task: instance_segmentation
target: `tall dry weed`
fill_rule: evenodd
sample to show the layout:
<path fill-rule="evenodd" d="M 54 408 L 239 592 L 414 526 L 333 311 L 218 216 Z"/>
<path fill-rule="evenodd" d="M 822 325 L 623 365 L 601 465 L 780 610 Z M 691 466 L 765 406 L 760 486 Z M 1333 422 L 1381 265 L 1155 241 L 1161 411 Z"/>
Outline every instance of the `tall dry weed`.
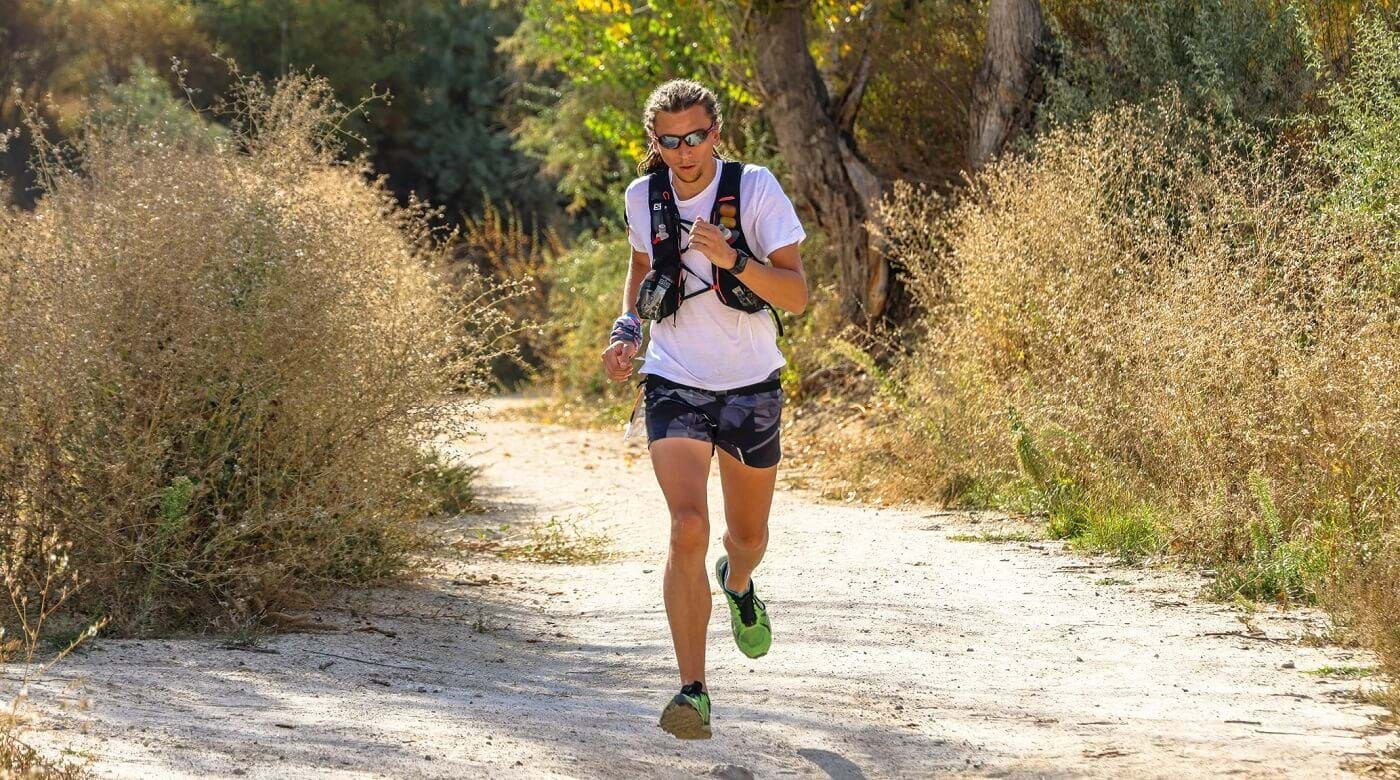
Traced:
<path fill-rule="evenodd" d="M 5 603 L 0 614 L 0 663 L 18 667 L 18 674 L 6 677 L 0 687 L 0 702 L 9 701 L 0 712 L 0 778 L 18 777 L 52 779 L 86 777 L 88 765 L 50 758 L 24 740 L 30 719 L 29 708 L 35 686 L 76 647 L 95 636 L 106 625 L 103 617 L 59 640 L 57 652 L 40 659 L 39 647 L 48 632 L 45 625 L 56 618 L 68 600 L 84 585 L 70 562 L 71 543 L 62 542 L 56 533 L 36 537 L 23 527 L 13 526 L 0 530 L 0 598 Z M 87 707 L 88 700 L 60 698 L 57 703 L 62 708 Z"/>
<path fill-rule="evenodd" d="M 432 491 L 417 476 L 426 465 L 419 443 L 467 425 L 451 404 L 450 391 L 479 388 L 494 348 L 462 336 L 487 313 L 479 297 L 464 305 L 442 277 L 452 242 L 429 227 L 432 210 L 416 200 L 401 208 L 363 160 L 341 163 L 341 122 L 348 113 L 324 79 L 291 74 L 270 87 L 238 74 L 222 109 L 232 123 L 228 137 L 190 139 L 166 127 L 88 123 L 71 147 L 42 146 L 34 160 L 44 192 L 34 213 L 6 213 L 0 232 L 0 519 L 38 534 L 59 531 L 91 583 L 74 606 L 110 615 L 117 631 L 136 632 L 255 619 L 283 593 L 310 586 L 371 580 L 403 570 L 422 541 L 419 520 L 433 509 Z"/>
<path fill-rule="evenodd" d="M 933 436 L 960 441 L 962 466 L 1011 474 L 1023 471 L 1007 410 L 1016 410 L 1055 460 L 1083 472 L 1077 478 L 1172 497 L 1197 520 L 1177 532 L 1180 544 L 1227 554 L 1243 538 L 1210 502 L 1223 494 L 1249 499 L 1248 474 L 1257 469 L 1278 488 L 1274 500 L 1284 517 L 1378 514 L 1393 470 L 1398 435 L 1393 286 L 1383 230 L 1341 229 L 1317 210 L 1324 176 L 1285 152 L 1265 152 L 1246 135 L 1228 135 L 1189 119 L 1168 100 L 1153 108 L 1125 108 L 1044 140 L 1033 159 L 1008 160 L 977 182 L 975 192 L 951 211 L 929 214 L 918 192 L 902 187 L 888 204 L 887 223 L 932 224 L 945 243 L 927 242 L 904 258 L 930 321 L 928 339 L 904 367 L 920 422 L 961 426 Z M 1089 467 L 1109 469 L 1096 478 Z"/>
<path fill-rule="evenodd" d="M 1120 108 L 1041 139 L 1031 156 L 1004 160 L 981 176 L 952 208 L 912 187 L 897 187 L 881 215 L 925 314 L 918 345 L 894 367 L 896 393 L 885 393 L 885 424 L 851 448 L 845 476 L 872 492 L 1045 513 L 1059 536 L 1115 539 L 1125 554 L 1166 549 L 1221 566 L 1220 592 L 1291 601 L 1323 597 L 1340 619 L 1356 621 L 1393 669 L 1400 660 L 1396 631 L 1393 539 L 1400 511 L 1400 309 L 1397 305 L 1397 247 L 1390 208 L 1363 210 L 1337 205 L 1346 177 L 1322 144 L 1273 149 L 1244 129 L 1196 119 L 1170 94 L 1150 106 Z M 1340 202 L 1382 203 L 1376 196 Z"/>
<path fill-rule="evenodd" d="M 509 343 L 514 347 L 492 361 L 491 373 L 497 383 L 507 388 L 515 388 L 538 376 L 552 357 L 556 340 L 548 325 L 537 320 L 550 308 L 550 265 L 565 252 L 563 241 L 553 229 L 538 227 L 529 230 L 519 214 L 510 206 L 503 210 L 488 202 L 480 215 L 464 217 L 461 241 L 456 244 L 449 273 L 455 285 L 467 291 L 483 287 L 493 292 L 495 300 L 491 309 L 500 321 L 493 327 L 477 327 L 477 338 Z"/>

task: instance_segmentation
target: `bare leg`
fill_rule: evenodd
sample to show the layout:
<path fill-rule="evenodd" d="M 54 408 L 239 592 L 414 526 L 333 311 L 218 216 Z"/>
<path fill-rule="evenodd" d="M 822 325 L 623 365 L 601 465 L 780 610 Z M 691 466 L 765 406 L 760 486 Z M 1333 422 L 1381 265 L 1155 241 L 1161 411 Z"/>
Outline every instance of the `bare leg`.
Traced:
<path fill-rule="evenodd" d="M 709 532 L 706 488 L 713 446 L 708 442 L 682 438 L 666 438 L 653 441 L 649 449 L 654 470 L 667 502 L 671 518 L 670 546 L 664 577 L 664 598 L 682 683 L 705 680 L 705 638 L 711 611 L 711 594 L 705 563 Z"/>
<path fill-rule="evenodd" d="M 739 595 L 747 589 L 752 571 L 757 567 L 765 552 L 768 539 L 768 521 L 776 479 L 777 466 L 756 468 L 744 465 L 720 448 L 719 453 L 720 474 L 725 506 L 726 530 L 723 540 L 729 559 L 728 576 L 725 587 Z"/>

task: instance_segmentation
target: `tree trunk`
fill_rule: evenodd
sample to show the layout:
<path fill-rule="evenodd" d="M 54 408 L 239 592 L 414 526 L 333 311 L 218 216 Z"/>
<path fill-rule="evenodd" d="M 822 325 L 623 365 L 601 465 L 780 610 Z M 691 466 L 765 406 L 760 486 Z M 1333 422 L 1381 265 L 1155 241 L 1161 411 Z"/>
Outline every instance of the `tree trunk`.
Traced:
<path fill-rule="evenodd" d="M 796 198 L 809 209 L 828 240 L 829 250 L 837 259 L 843 317 L 850 322 L 869 323 L 883 314 L 889 296 L 890 276 L 887 262 L 866 225 L 881 194 L 880 181 L 859 157 L 842 131 L 841 119 L 854 120 L 865 76 L 858 76 L 860 83 L 842 100 L 832 102 L 807 46 L 804 3 L 779 0 L 755 4 L 753 41 L 755 74 L 764 99 L 764 113 L 772 124 L 779 148 L 790 169 Z"/>
<path fill-rule="evenodd" d="M 968 156 L 972 169 L 979 169 L 1003 149 L 1007 142 L 1029 125 L 1035 105 L 1044 89 L 1037 68 L 1049 36 L 1038 0 L 990 0 L 984 57 L 974 88 Z"/>

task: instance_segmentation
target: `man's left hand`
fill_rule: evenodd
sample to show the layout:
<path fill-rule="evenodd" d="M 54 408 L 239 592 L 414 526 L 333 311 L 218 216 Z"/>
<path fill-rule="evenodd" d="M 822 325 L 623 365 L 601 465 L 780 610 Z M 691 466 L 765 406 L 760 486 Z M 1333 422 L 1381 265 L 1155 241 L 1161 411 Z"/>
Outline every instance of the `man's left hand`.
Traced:
<path fill-rule="evenodd" d="M 706 221 L 701 217 L 697 217 L 692 225 L 690 246 L 698 250 L 708 258 L 714 265 L 724 269 L 731 269 L 737 261 L 738 253 L 725 239 L 719 227 Z"/>

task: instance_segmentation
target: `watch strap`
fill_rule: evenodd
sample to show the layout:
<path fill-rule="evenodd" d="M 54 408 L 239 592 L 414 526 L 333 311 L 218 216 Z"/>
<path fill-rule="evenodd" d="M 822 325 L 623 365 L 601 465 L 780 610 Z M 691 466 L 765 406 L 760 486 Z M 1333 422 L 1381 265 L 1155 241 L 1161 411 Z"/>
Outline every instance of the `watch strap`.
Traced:
<path fill-rule="evenodd" d="M 746 267 L 750 257 L 745 251 L 736 247 L 736 260 L 734 265 L 729 271 L 736 275 L 740 274 Z"/>

